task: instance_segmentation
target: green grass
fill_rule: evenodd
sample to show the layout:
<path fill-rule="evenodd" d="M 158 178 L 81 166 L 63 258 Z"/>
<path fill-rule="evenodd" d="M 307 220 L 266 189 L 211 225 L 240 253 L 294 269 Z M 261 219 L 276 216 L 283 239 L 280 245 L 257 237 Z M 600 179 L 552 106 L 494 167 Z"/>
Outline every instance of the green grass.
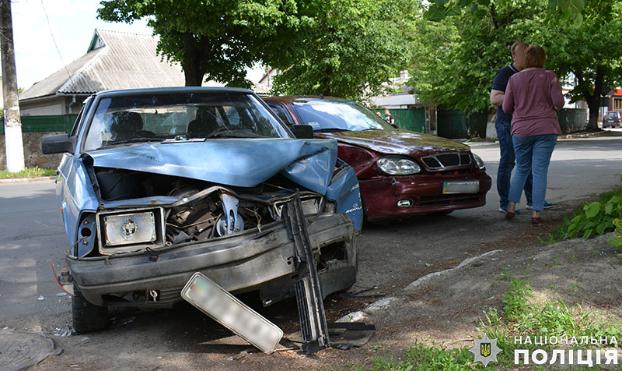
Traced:
<path fill-rule="evenodd" d="M 402 370 L 406 371 L 415 370 L 448 370 L 483 369 L 482 364 L 476 364 L 473 359 L 473 354 L 469 352 L 466 348 L 458 349 L 446 349 L 422 344 L 418 344 L 405 351 L 401 360 L 397 361 L 390 360 L 380 357 L 373 358 L 372 370 Z"/>
<path fill-rule="evenodd" d="M 31 168 L 26 168 L 20 172 L 14 173 L 9 172 L 5 170 L 0 170 L 0 179 L 22 178 L 35 177 L 39 177 L 52 176 L 56 175 L 56 169 L 41 168 L 37 167 Z"/>
<path fill-rule="evenodd" d="M 551 301 L 535 304 L 531 302 L 533 290 L 525 280 L 511 279 L 509 287 L 502 300 L 503 306 L 501 314 L 494 307 L 484 312 L 484 317 L 478 329 L 481 335 L 485 334 L 492 339 L 496 339 L 502 351 L 498 356 L 498 364 L 492 363 L 488 366 L 500 366 L 506 368 L 514 368 L 514 349 L 546 349 L 546 346 L 531 344 L 514 344 L 514 336 L 536 336 L 566 336 L 570 337 L 592 336 L 598 338 L 602 336 L 616 336 L 619 340 L 622 336 L 622 324 L 617 322 L 596 317 L 579 306 L 571 307 L 561 301 Z M 372 370 L 462 370 L 483 369 L 482 365 L 473 361 L 474 357 L 467 348 L 449 349 L 422 344 L 417 344 L 405 351 L 400 360 L 391 360 L 381 357 L 372 358 Z"/>

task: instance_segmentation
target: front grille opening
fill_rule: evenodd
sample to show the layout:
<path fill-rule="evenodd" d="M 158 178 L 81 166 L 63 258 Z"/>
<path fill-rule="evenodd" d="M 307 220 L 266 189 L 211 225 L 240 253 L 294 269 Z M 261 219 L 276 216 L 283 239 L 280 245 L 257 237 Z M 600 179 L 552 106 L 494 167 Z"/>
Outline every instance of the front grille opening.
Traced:
<path fill-rule="evenodd" d="M 318 271 L 324 269 L 328 268 L 331 262 L 340 261 L 347 261 L 347 251 L 345 242 L 340 242 L 327 245 L 320 248 L 320 255 L 318 263 Z"/>
<path fill-rule="evenodd" d="M 421 158 L 421 160 L 429 170 L 441 170 L 450 169 L 458 167 L 466 167 L 472 165 L 472 159 L 470 153 L 451 152 L 453 153 L 441 153 L 433 155 L 426 156 Z"/>
<path fill-rule="evenodd" d="M 460 159 L 459 155 L 455 154 L 438 154 L 440 155 L 436 155 L 437 160 L 444 166 L 446 167 L 451 166 L 456 166 L 460 165 Z"/>

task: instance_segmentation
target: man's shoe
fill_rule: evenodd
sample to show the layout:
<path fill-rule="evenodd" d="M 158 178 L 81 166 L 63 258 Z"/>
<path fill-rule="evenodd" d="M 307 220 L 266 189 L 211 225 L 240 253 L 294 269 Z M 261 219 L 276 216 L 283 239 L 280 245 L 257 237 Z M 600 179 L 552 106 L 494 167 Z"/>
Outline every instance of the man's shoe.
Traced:
<path fill-rule="evenodd" d="M 555 204 L 545 201 L 544 202 L 544 207 L 542 208 L 547 209 L 552 208 L 554 205 Z M 526 207 L 526 209 L 532 210 L 533 208 L 531 204 L 527 204 Z"/>

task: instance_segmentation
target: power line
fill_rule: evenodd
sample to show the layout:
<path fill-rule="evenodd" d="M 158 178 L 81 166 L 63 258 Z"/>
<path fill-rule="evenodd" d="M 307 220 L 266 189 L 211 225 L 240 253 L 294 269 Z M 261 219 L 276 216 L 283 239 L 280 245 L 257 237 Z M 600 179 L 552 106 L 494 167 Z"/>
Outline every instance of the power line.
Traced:
<path fill-rule="evenodd" d="M 54 36 L 50 21 L 43 1 L 44 0 L 40 0 L 41 5 L 44 13 L 49 31 L 55 48 L 60 59 L 64 69 L 67 74 L 68 78 L 71 78 L 71 75 L 65 63 L 63 58 L 59 47 Z"/>

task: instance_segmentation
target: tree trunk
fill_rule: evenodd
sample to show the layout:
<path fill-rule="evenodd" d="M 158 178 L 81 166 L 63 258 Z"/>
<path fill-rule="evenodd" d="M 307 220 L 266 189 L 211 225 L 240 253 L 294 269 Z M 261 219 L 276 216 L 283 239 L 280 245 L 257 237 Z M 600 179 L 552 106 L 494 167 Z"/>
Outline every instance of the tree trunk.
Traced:
<path fill-rule="evenodd" d="M 13 33 L 11 7 L 11 0 L 0 0 L 0 52 L 2 76 L 5 132 L 5 141 L 7 170 L 10 172 L 18 172 L 24 169 L 24 159 L 22 133 L 16 76 L 15 59 L 13 40 Z"/>
<path fill-rule="evenodd" d="M 202 67 L 200 55 L 200 44 L 194 39 L 194 35 L 191 33 L 183 33 L 183 53 L 182 66 L 184 73 L 186 86 L 201 86 L 206 71 Z"/>
<path fill-rule="evenodd" d="M 591 99 L 588 100 L 589 116 L 588 124 L 586 129 L 591 130 L 598 131 L 598 119 L 601 99 L 600 94 L 596 93 L 592 95 Z"/>
<path fill-rule="evenodd" d="M 600 107 L 601 99 L 601 94 L 603 89 L 604 77 L 604 73 L 602 67 L 598 66 L 596 70 L 596 75 L 594 83 L 594 89 L 591 95 L 586 98 L 588 104 L 589 112 L 589 117 L 588 124 L 586 129 L 591 130 L 598 131 L 598 116 Z"/>

